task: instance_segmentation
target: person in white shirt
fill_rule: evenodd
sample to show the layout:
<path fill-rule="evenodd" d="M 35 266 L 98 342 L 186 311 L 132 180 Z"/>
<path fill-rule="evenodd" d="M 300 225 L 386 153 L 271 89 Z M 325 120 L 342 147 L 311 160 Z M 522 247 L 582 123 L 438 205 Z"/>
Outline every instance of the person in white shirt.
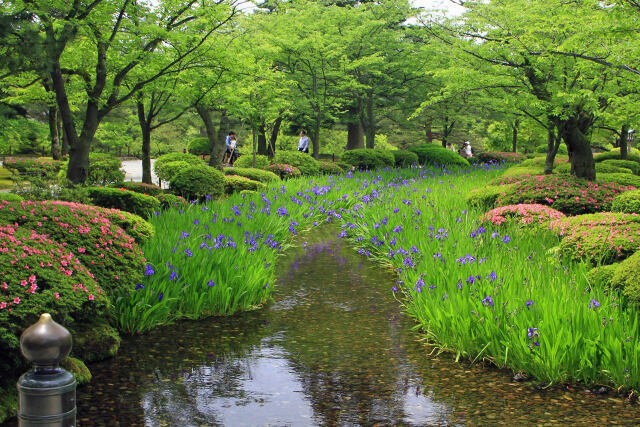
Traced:
<path fill-rule="evenodd" d="M 472 158 L 473 156 L 473 152 L 469 141 L 465 141 L 462 148 L 460 149 L 459 154 L 463 157 L 467 159 Z"/>
<path fill-rule="evenodd" d="M 309 153 L 309 139 L 306 135 L 305 131 L 304 130 L 300 132 L 300 137 L 298 147 L 298 151 L 306 153 Z"/>
<path fill-rule="evenodd" d="M 226 146 L 226 153 L 228 157 L 228 162 L 231 167 L 238 156 L 236 149 L 236 144 L 237 144 L 235 131 L 234 133 L 232 130 L 226 138 L 225 142 Z"/>

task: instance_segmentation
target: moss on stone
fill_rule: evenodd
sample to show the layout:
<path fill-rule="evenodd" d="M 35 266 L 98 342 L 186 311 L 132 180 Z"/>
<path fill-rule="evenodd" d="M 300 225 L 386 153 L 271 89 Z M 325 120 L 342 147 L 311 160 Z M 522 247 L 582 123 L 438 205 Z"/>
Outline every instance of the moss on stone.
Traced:
<path fill-rule="evenodd" d="M 120 337 L 116 329 L 105 323 L 83 325 L 75 328 L 73 332 L 73 347 L 72 354 L 76 357 L 87 362 L 102 360 L 114 356 L 118 351 L 120 344 Z"/>
<path fill-rule="evenodd" d="M 66 357 L 60 364 L 60 366 L 73 374 L 78 384 L 81 385 L 89 383 L 92 379 L 92 375 L 88 368 L 83 361 L 73 357 Z"/>

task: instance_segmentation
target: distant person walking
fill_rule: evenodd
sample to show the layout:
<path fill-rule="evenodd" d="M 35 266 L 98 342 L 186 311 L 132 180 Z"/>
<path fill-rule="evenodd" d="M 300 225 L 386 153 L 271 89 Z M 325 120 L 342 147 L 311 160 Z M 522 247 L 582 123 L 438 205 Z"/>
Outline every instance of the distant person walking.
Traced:
<path fill-rule="evenodd" d="M 459 154 L 466 159 L 472 158 L 473 156 L 473 150 L 471 146 L 469 141 L 465 141 L 463 144 L 462 148 L 459 150 Z"/>
<path fill-rule="evenodd" d="M 237 155 L 236 144 L 237 146 L 236 136 L 235 132 L 231 131 L 227 136 L 225 141 L 226 149 L 225 155 L 227 158 L 227 163 L 232 167 L 235 160 L 238 156 Z"/>
<path fill-rule="evenodd" d="M 305 131 L 304 130 L 300 132 L 300 137 L 298 147 L 298 151 L 300 152 L 309 153 L 309 139 L 306 135 Z"/>

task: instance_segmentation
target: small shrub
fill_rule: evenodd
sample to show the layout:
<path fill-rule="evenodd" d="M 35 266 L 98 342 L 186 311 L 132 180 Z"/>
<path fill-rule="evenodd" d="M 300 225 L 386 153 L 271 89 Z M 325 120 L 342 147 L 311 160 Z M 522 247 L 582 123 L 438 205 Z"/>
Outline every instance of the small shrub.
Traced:
<path fill-rule="evenodd" d="M 610 163 L 612 161 L 604 161 L 606 162 L 596 163 L 595 168 L 597 174 L 622 173 L 629 174 L 633 174 L 631 169 L 615 165 Z"/>
<path fill-rule="evenodd" d="M 394 163 L 395 167 L 402 168 L 406 168 L 418 163 L 419 161 L 417 154 L 411 151 L 405 150 L 393 150 L 391 152 L 394 157 Z"/>
<path fill-rule="evenodd" d="M 0 202 L 0 224 L 15 224 L 27 230 L 32 230 L 39 235 L 48 235 L 52 240 L 63 243 L 64 247 L 73 252 L 94 277 L 102 289 L 111 295 L 111 291 L 128 290 L 141 279 L 144 267 L 144 255 L 133 238 L 125 233 L 123 229 L 112 223 L 108 217 L 111 211 L 100 207 L 60 201 L 25 201 L 18 203 Z"/>
<path fill-rule="evenodd" d="M 164 193 L 157 196 L 156 197 L 160 203 L 162 209 L 168 209 L 168 208 L 184 206 L 189 203 L 182 197 L 171 194 Z"/>
<path fill-rule="evenodd" d="M 169 179 L 162 178 L 159 172 L 162 168 L 164 164 L 171 162 L 178 161 L 184 161 L 188 163 L 192 166 L 205 165 L 205 163 L 202 159 L 195 155 L 187 153 L 181 153 L 175 152 L 173 153 L 168 153 L 160 156 L 155 160 L 153 168 L 155 173 L 160 179 L 165 181 L 169 181 Z"/>
<path fill-rule="evenodd" d="M 315 175 L 319 173 L 319 162 L 310 155 L 305 153 L 294 151 L 280 151 L 276 153 L 275 163 L 282 164 L 286 164 L 292 166 L 294 166 L 299 169 L 302 175 L 307 176 Z"/>
<path fill-rule="evenodd" d="M 598 286 L 602 288 L 610 288 L 613 277 L 620 264 L 612 264 L 610 265 L 604 265 L 596 267 L 588 271 L 587 276 L 586 276 L 589 283 L 592 285 Z"/>
<path fill-rule="evenodd" d="M 563 256 L 571 260 L 586 260 L 593 265 L 608 264 L 624 259 L 640 248 L 640 216 L 620 213 L 602 212 L 597 214 L 583 215 L 557 220 L 551 223 L 550 228 L 563 238 L 560 246 L 560 250 Z"/>
<path fill-rule="evenodd" d="M 121 168 L 122 166 L 122 161 L 113 155 L 104 153 L 90 153 L 89 158 L 89 173 L 85 184 L 90 185 L 105 186 L 115 184 L 120 184 L 124 181 L 125 173 Z"/>
<path fill-rule="evenodd" d="M 598 166 L 605 165 L 611 165 L 628 169 L 630 169 L 634 175 L 640 175 L 640 163 L 630 160 L 611 159 L 605 160 L 600 162 L 596 164 L 596 169 L 598 172 Z"/>
<path fill-rule="evenodd" d="M 234 162 L 234 167 L 243 168 L 253 168 L 252 164 L 253 164 L 253 154 L 248 154 L 240 157 Z M 269 167 L 270 162 L 268 157 L 263 155 L 256 155 L 256 162 L 255 169 L 260 169 L 265 170 Z"/>
<path fill-rule="evenodd" d="M 226 175 L 225 178 L 225 193 L 230 194 L 244 190 L 259 191 L 266 191 L 267 187 L 264 183 L 258 181 L 254 181 L 248 178 L 242 176 L 232 175 Z"/>
<path fill-rule="evenodd" d="M 174 161 L 163 163 L 159 167 L 155 168 L 158 178 L 164 181 L 169 182 L 180 172 L 184 170 L 188 169 L 193 166 L 193 163 L 181 160 Z"/>
<path fill-rule="evenodd" d="M 594 156 L 595 162 L 601 162 L 607 160 L 615 159 L 616 160 L 620 160 L 620 148 L 615 148 L 610 151 L 601 153 Z M 640 164 L 640 150 L 632 148 L 628 153 L 627 159 L 635 162 Z"/>
<path fill-rule="evenodd" d="M 640 190 L 630 190 L 622 193 L 616 196 L 613 201 L 610 209 L 614 212 L 633 213 L 640 214 Z"/>
<path fill-rule="evenodd" d="M 392 151 L 373 149 L 353 149 L 345 152 L 340 160 L 353 166 L 357 169 L 364 170 L 370 170 L 381 169 L 387 167 L 394 167 L 395 163 L 395 159 Z"/>
<path fill-rule="evenodd" d="M 505 195 L 508 189 L 508 186 L 496 185 L 489 185 L 475 189 L 468 193 L 466 197 L 466 201 L 469 206 L 477 208 L 483 211 L 489 210 L 495 207 L 495 204 L 498 198 Z"/>
<path fill-rule="evenodd" d="M 640 176 L 633 175 L 628 173 L 604 173 L 600 174 L 597 174 L 597 180 L 601 182 L 617 184 L 623 186 L 631 186 L 636 188 L 640 188 Z"/>
<path fill-rule="evenodd" d="M 567 217 L 563 213 L 544 205 L 536 204 L 519 204 L 515 205 L 502 206 L 491 210 L 484 215 L 483 221 L 490 222 L 495 225 L 500 225 L 514 222 L 522 226 L 535 226 L 544 225 L 553 220 L 561 219 Z"/>
<path fill-rule="evenodd" d="M 297 167 L 286 164 L 273 164 L 268 166 L 268 170 L 280 176 L 281 180 L 282 179 L 296 178 L 302 176 L 301 171 Z"/>
<path fill-rule="evenodd" d="M 3 161 L 3 167 L 11 171 L 15 174 L 22 175 L 24 179 L 28 181 L 34 178 L 38 178 L 50 181 L 55 180 L 61 167 L 61 162 L 53 160 L 25 159 L 17 159 L 9 158 Z"/>
<path fill-rule="evenodd" d="M 630 303 L 637 305 L 640 301 L 640 252 L 637 252 L 621 263 L 615 271 L 611 280 L 611 288 L 622 289 L 623 293 Z"/>
<path fill-rule="evenodd" d="M 355 168 L 351 165 L 345 162 L 340 161 L 335 163 L 343 170 L 341 171 L 350 171 L 354 169 Z"/>
<path fill-rule="evenodd" d="M 591 182 L 566 175 L 538 175 L 536 176 L 524 176 L 510 181 L 504 180 L 505 183 L 512 182 L 513 184 L 507 193 L 496 200 L 496 206 L 501 206 L 526 203 L 547 205 L 568 215 L 575 215 L 609 210 L 614 197 L 629 188 L 613 184 Z"/>
<path fill-rule="evenodd" d="M 0 193 L 0 201 L 17 202 L 24 200 L 20 195 L 12 193 Z"/>
<path fill-rule="evenodd" d="M 280 181 L 280 177 L 272 172 L 259 169 L 255 168 L 244 168 L 234 167 L 232 168 L 225 168 L 223 171 L 225 175 L 233 175 L 242 176 L 248 178 L 252 180 L 261 182 L 265 183 L 277 181 Z"/>
<path fill-rule="evenodd" d="M 16 372 L 23 372 L 27 364 L 20 355 L 19 346 L 19 337 L 25 328 L 36 321 L 43 312 L 49 312 L 55 320 L 73 330 L 74 326 L 105 315 L 109 302 L 105 294 L 81 261 L 68 246 L 55 242 L 47 234 L 37 234 L 29 227 L 11 226 L 0 226 L 0 247 L 4 253 L 0 258 L 0 376 L 5 378 L 14 376 Z"/>
<path fill-rule="evenodd" d="M 170 183 L 170 187 L 172 192 L 183 197 L 188 200 L 202 199 L 208 196 L 215 199 L 219 197 L 224 193 L 225 185 L 224 175 L 219 171 L 211 167 L 205 166 L 194 166 L 180 172 L 176 175 Z"/>
<path fill-rule="evenodd" d="M 152 238 L 155 232 L 154 226 L 150 223 L 139 216 L 129 212 L 121 210 L 114 209 L 112 210 L 105 210 L 106 217 L 114 224 L 120 227 L 140 245 L 144 244 Z"/>
<path fill-rule="evenodd" d="M 457 153 L 437 145 L 433 144 L 425 144 L 412 147 L 409 150 L 417 154 L 419 159 L 420 164 L 425 165 L 433 164 L 442 165 L 446 165 L 469 166 L 469 162 Z"/>
<path fill-rule="evenodd" d="M 320 172 L 324 175 L 337 175 L 343 173 L 343 170 L 337 163 L 328 161 L 322 161 L 319 163 L 320 167 Z"/>
<path fill-rule="evenodd" d="M 258 196 L 260 196 L 261 193 L 257 191 L 247 190 L 242 190 L 240 193 L 243 198 Z"/>
<path fill-rule="evenodd" d="M 207 137 L 200 137 L 194 139 L 190 141 L 187 148 L 188 152 L 194 155 L 201 156 L 207 155 L 211 154 L 211 148 L 209 140 Z"/>
<path fill-rule="evenodd" d="M 160 203 L 155 197 L 127 190 L 123 188 L 93 187 L 89 187 L 89 195 L 93 203 L 98 206 L 126 211 L 141 216 L 145 218 L 151 215 L 160 209 Z"/>
<path fill-rule="evenodd" d="M 130 191 L 134 191 L 134 192 L 148 195 L 153 196 L 157 196 L 163 193 L 162 188 L 156 185 L 139 182 L 135 182 L 129 181 L 130 182 L 125 182 L 118 187 L 120 187 Z"/>

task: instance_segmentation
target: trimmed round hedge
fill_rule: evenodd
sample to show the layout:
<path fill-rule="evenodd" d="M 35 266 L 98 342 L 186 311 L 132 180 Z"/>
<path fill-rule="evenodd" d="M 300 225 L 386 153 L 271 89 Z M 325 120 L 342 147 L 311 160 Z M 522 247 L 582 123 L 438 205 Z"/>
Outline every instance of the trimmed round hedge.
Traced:
<path fill-rule="evenodd" d="M 420 164 L 425 165 L 448 165 L 469 166 L 469 162 L 457 153 L 437 145 L 433 144 L 424 144 L 412 147 L 409 150 L 417 154 Z"/>
<path fill-rule="evenodd" d="M 189 203 L 182 197 L 167 193 L 163 193 L 156 197 L 160 203 L 162 209 L 166 209 L 176 207 L 184 206 Z"/>
<path fill-rule="evenodd" d="M 594 156 L 595 163 L 613 159 L 620 160 L 620 148 L 615 148 L 610 151 L 601 153 Z M 640 163 L 640 150 L 633 148 L 628 152 L 627 159 L 635 162 Z"/>
<path fill-rule="evenodd" d="M 388 167 L 392 168 L 395 164 L 395 157 L 391 151 L 375 149 L 355 149 L 353 150 L 347 151 L 342 155 L 341 160 L 342 161 L 353 166 L 358 169 L 365 170 L 373 170 Z"/>
<path fill-rule="evenodd" d="M 161 170 L 164 164 L 171 162 L 180 161 L 188 162 L 190 166 L 205 165 L 205 162 L 199 157 L 195 155 L 187 153 L 181 153 L 175 152 L 173 153 L 168 153 L 160 156 L 155 160 L 153 168 L 156 174 L 161 180 L 165 181 L 169 181 L 171 179 L 164 178 L 161 176 L 162 174 Z"/>
<path fill-rule="evenodd" d="M 640 176 L 633 175 L 629 173 L 600 173 L 596 175 L 597 180 L 601 182 L 613 183 L 624 186 L 632 186 L 640 189 Z"/>
<path fill-rule="evenodd" d="M 74 253 L 93 275 L 100 286 L 110 295 L 115 291 L 129 292 L 141 280 L 144 269 L 144 255 L 133 237 L 128 235 L 122 228 L 112 223 L 108 216 L 113 212 L 100 207 L 60 201 L 25 201 L 17 203 L 0 202 L 0 224 L 16 224 L 39 235 L 48 235 L 52 240 L 63 243 L 66 248 Z"/>
<path fill-rule="evenodd" d="M 612 159 L 608 159 L 610 160 L 605 160 L 598 163 L 597 165 L 610 165 L 628 169 L 630 169 L 634 175 L 640 175 L 640 163 L 630 160 Z"/>
<path fill-rule="evenodd" d="M 218 198 L 224 193 L 225 187 L 225 177 L 223 173 L 209 166 L 193 166 L 178 173 L 170 182 L 171 191 L 175 194 L 183 197 L 188 200 L 201 199 L 207 197 Z"/>
<path fill-rule="evenodd" d="M 139 182 L 128 181 L 123 183 L 124 184 L 117 186 L 119 187 L 131 191 L 138 193 L 149 195 L 154 197 L 159 195 L 163 192 L 162 188 L 156 185 Z"/>
<path fill-rule="evenodd" d="M 156 173 L 159 178 L 164 181 L 169 182 L 180 172 L 198 164 L 194 164 L 187 161 L 181 160 L 167 162 L 162 164 L 156 168 Z"/>
<path fill-rule="evenodd" d="M 343 169 L 337 163 L 325 161 L 322 161 L 318 164 L 320 164 L 320 172 L 325 175 L 335 175 L 343 173 Z"/>
<path fill-rule="evenodd" d="M 191 154 L 200 156 L 207 155 L 211 154 L 211 148 L 209 140 L 207 137 L 198 137 L 200 138 L 195 138 L 189 142 L 187 150 Z"/>
<path fill-rule="evenodd" d="M 596 172 L 597 174 L 620 173 L 629 174 L 633 174 L 632 170 L 628 168 L 623 167 L 611 164 L 609 160 L 604 162 L 596 163 L 595 166 Z"/>
<path fill-rule="evenodd" d="M 302 175 L 307 176 L 315 175 L 319 173 L 319 162 L 310 155 L 305 153 L 294 151 L 280 151 L 276 153 L 275 163 L 293 166 L 299 169 Z"/>
<path fill-rule="evenodd" d="M 418 155 L 412 151 L 404 150 L 393 150 L 391 152 L 394 157 L 394 161 L 395 167 L 402 168 L 409 167 L 419 162 Z"/>
<path fill-rule="evenodd" d="M 109 306 L 109 300 L 90 272 L 69 245 L 64 245 L 53 240 L 46 234 L 35 233 L 30 227 L 8 225 L 0 227 L 0 248 L 4 253 L 0 258 L 0 375 L 3 379 L 12 378 L 26 369 L 27 362 L 21 357 L 19 347 L 19 338 L 24 329 L 35 322 L 43 312 L 48 312 L 58 322 L 74 331 L 76 325 L 92 322 L 96 318 L 104 317 Z"/>
<path fill-rule="evenodd" d="M 89 158 L 89 173 L 86 182 L 87 185 L 98 185 L 103 186 L 122 183 L 124 181 L 125 173 L 122 169 L 122 164 L 121 160 L 113 155 L 105 153 L 90 153 Z"/>
<path fill-rule="evenodd" d="M 509 188 L 507 185 L 488 185 L 473 190 L 468 193 L 466 197 L 466 201 L 469 206 L 485 211 L 489 210 L 495 207 L 497 199 L 504 196 L 507 192 Z"/>
<path fill-rule="evenodd" d="M 253 164 L 253 154 L 248 154 L 239 157 L 234 163 L 234 167 L 241 168 L 253 168 L 252 164 Z M 269 166 L 270 162 L 268 157 L 264 155 L 256 155 L 256 165 L 254 169 L 266 170 Z"/>
<path fill-rule="evenodd" d="M 588 281 L 591 285 L 595 285 L 604 288 L 610 288 L 613 277 L 620 264 L 612 264 L 608 265 L 604 265 L 596 267 L 588 271 L 586 277 Z"/>
<path fill-rule="evenodd" d="M 261 169 L 253 168 L 244 168 L 235 167 L 231 168 L 225 168 L 222 172 L 226 175 L 235 175 L 245 177 L 255 181 L 266 183 L 277 181 L 280 181 L 280 177 L 273 172 L 267 171 Z"/>
<path fill-rule="evenodd" d="M 550 228 L 563 237 L 560 246 L 560 251 L 563 256 L 573 261 L 585 260 L 593 265 L 610 264 L 624 259 L 640 249 L 640 216 L 621 213 L 602 212 L 598 213 L 565 218 L 552 222 Z"/>
<path fill-rule="evenodd" d="M 123 188 L 95 187 L 88 188 L 89 196 L 94 204 L 101 207 L 108 208 L 117 209 L 135 214 L 145 218 L 160 210 L 161 204 L 155 197 L 127 190 Z"/>
<path fill-rule="evenodd" d="M 535 152 L 538 153 L 546 154 L 548 150 L 548 148 L 547 144 L 542 144 L 537 146 L 536 145 Z M 568 150 L 566 145 L 565 144 L 561 144 L 558 148 L 557 154 L 568 155 Z"/>
<path fill-rule="evenodd" d="M 267 187 L 264 183 L 257 181 L 252 180 L 246 177 L 234 175 L 226 175 L 225 178 L 225 194 L 232 194 L 236 192 L 240 192 L 244 190 L 259 191 L 266 191 Z"/>
<path fill-rule="evenodd" d="M 623 293 L 630 303 L 637 305 L 640 301 L 640 251 L 638 251 L 621 263 L 615 271 L 611 280 L 611 288 L 622 289 Z"/>
<path fill-rule="evenodd" d="M 144 244 L 154 236 L 155 232 L 154 226 L 149 222 L 145 220 L 141 217 L 132 213 L 125 211 L 113 209 L 114 210 L 105 210 L 105 214 L 112 223 L 120 227 L 140 245 Z"/>
<path fill-rule="evenodd" d="M 640 190 L 631 190 L 618 195 L 614 199 L 611 206 L 611 210 L 614 212 L 633 213 L 640 214 Z"/>

